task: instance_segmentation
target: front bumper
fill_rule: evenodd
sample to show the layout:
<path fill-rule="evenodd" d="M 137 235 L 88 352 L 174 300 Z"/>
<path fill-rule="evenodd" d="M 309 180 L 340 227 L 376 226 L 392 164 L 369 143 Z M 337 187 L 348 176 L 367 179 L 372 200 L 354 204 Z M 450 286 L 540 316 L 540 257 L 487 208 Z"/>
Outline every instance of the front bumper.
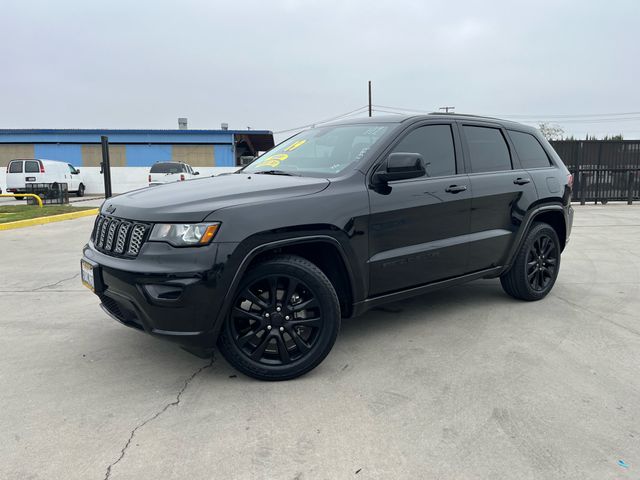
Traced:
<path fill-rule="evenodd" d="M 177 249 L 165 244 L 146 243 L 136 259 L 128 259 L 109 256 L 95 250 L 90 243 L 83 248 L 83 259 L 94 265 L 95 292 L 100 299 L 103 310 L 122 324 L 190 347 L 210 347 L 215 345 L 217 334 L 217 321 L 227 292 L 223 264 L 217 261 L 219 245 L 215 244 L 195 249 Z"/>

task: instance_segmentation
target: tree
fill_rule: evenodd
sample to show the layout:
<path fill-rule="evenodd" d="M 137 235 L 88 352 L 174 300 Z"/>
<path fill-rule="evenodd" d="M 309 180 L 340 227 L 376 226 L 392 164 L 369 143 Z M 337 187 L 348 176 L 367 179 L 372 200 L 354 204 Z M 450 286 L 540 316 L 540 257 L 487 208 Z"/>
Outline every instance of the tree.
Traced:
<path fill-rule="evenodd" d="M 545 122 L 541 122 L 538 126 L 539 130 L 546 139 L 550 141 L 555 140 L 561 140 L 564 136 L 564 129 L 558 125 L 553 125 L 549 123 Z"/>

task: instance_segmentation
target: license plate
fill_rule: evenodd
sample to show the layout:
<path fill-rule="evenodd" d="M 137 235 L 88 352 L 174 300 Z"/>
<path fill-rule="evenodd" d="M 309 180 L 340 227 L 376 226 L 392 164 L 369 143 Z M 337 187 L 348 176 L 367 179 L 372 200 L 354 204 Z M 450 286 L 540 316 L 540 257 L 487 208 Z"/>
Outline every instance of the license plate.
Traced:
<path fill-rule="evenodd" d="M 36 178 L 34 177 L 26 177 L 26 181 L 29 182 L 35 182 Z"/>
<path fill-rule="evenodd" d="M 81 279 L 83 284 L 92 291 L 96 292 L 95 291 L 94 269 L 92 265 L 84 260 L 81 260 Z"/>

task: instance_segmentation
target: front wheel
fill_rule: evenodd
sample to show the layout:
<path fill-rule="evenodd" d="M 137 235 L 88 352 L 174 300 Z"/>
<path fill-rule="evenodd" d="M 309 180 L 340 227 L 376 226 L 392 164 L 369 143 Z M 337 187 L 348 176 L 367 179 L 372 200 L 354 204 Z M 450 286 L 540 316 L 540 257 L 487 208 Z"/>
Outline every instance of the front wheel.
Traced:
<path fill-rule="evenodd" d="M 560 243 L 556 232 L 550 225 L 543 223 L 535 223 L 527 234 L 523 243 L 509 271 L 500 277 L 502 286 L 506 293 L 515 298 L 528 301 L 533 301 L 542 299 L 550 292 L 556 280 L 560 265 Z"/>
<path fill-rule="evenodd" d="M 338 298 L 332 284 L 326 276 L 316 265 L 301 257 L 293 255 L 280 255 L 257 265 L 246 274 L 239 286 L 219 337 L 218 346 L 222 354 L 230 364 L 246 375 L 263 380 L 289 380 L 305 374 L 321 363 L 334 345 L 340 326 L 341 315 Z"/>
<path fill-rule="evenodd" d="M 85 192 L 85 186 L 82 184 L 80 184 L 76 193 L 77 197 L 83 197 Z"/>

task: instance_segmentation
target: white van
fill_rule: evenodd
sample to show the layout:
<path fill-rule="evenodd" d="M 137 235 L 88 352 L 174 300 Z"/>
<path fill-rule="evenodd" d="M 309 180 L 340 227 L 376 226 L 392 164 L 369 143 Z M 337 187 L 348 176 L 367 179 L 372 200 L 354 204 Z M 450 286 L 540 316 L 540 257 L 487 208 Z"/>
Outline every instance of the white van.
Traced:
<path fill-rule="evenodd" d="M 77 169 L 72 165 L 64 162 L 41 159 L 16 159 L 9 162 L 7 166 L 6 173 L 7 192 L 18 194 L 26 192 L 26 183 L 67 183 L 69 193 L 75 193 L 79 197 L 83 197 L 85 190 L 85 185 L 79 169 Z"/>

